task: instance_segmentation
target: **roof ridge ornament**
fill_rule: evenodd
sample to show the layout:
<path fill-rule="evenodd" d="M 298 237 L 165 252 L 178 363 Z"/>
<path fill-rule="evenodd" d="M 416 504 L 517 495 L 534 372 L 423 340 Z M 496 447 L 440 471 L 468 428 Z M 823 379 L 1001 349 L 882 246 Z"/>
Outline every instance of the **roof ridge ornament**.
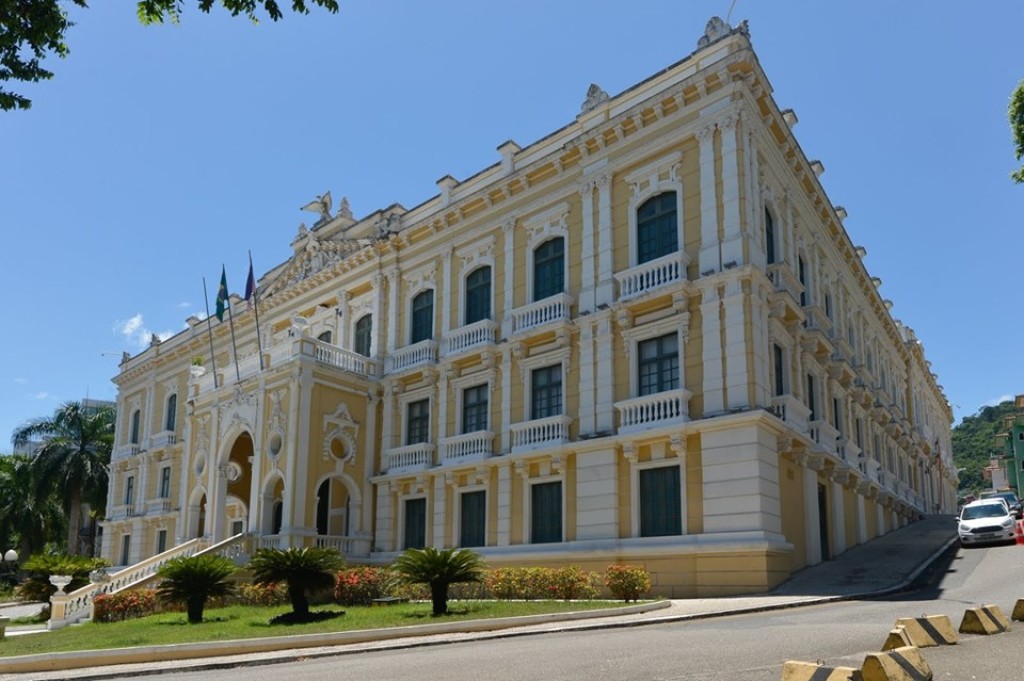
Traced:
<path fill-rule="evenodd" d="M 748 24 L 746 20 L 739 23 L 734 29 L 728 22 L 717 16 L 712 16 L 708 21 L 705 28 L 704 35 L 700 37 L 697 43 L 697 49 L 701 49 L 734 32 L 738 32 L 749 37 L 749 33 Z"/>
<path fill-rule="evenodd" d="M 591 83 L 587 91 L 586 98 L 581 106 L 581 113 L 585 113 L 595 108 L 599 105 L 611 99 L 608 93 L 595 83 Z"/>

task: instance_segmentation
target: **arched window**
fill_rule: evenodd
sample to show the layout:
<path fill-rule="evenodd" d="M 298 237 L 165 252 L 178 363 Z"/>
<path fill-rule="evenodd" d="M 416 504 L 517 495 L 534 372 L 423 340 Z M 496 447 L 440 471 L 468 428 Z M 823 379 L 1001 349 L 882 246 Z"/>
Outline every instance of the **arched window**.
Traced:
<path fill-rule="evenodd" d="M 136 409 L 132 414 L 129 440 L 130 444 L 139 444 L 141 416 L 141 410 Z"/>
<path fill-rule="evenodd" d="M 466 279 L 465 310 L 465 324 L 471 324 L 491 317 L 491 266 L 482 266 L 471 273 Z"/>
<path fill-rule="evenodd" d="M 327 535 L 329 530 L 330 488 L 329 480 L 324 480 L 318 488 L 317 497 L 317 508 L 316 517 L 317 533 L 320 535 Z"/>
<path fill-rule="evenodd" d="M 656 195 L 646 200 L 637 210 L 637 264 L 641 264 L 678 251 L 678 233 L 677 198 L 674 190 Z"/>
<path fill-rule="evenodd" d="M 422 341 L 431 339 L 433 335 L 433 315 L 434 293 L 431 289 L 422 292 L 415 296 L 412 302 L 412 327 L 410 343 L 414 344 Z"/>
<path fill-rule="evenodd" d="M 765 228 L 766 250 L 766 258 L 767 264 L 772 264 L 776 262 L 775 243 L 775 233 L 773 220 L 771 212 L 765 207 L 764 216 L 765 214 Z"/>
<path fill-rule="evenodd" d="M 564 237 L 555 237 L 541 244 L 534 252 L 534 291 L 533 300 L 538 301 L 564 292 Z"/>
<path fill-rule="evenodd" d="M 177 396 L 176 394 L 172 394 L 167 400 L 165 423 L 165 430 L 174 432 L 176 425 L 176 418 Z"/>
<path fill-rule="evenodd" d="M 317 336 L 317 338 L 320 341 L 328 344 L 332 343 L 333 336 L 331 330 L 326 330 Z"/>
<path fill-rule="evenodd" d="M 371 356 L 372 315 L 368 314 L 360 318 L 356 323 L 355 328 L 354 351 L 359 354 L 367 357 Z"/>

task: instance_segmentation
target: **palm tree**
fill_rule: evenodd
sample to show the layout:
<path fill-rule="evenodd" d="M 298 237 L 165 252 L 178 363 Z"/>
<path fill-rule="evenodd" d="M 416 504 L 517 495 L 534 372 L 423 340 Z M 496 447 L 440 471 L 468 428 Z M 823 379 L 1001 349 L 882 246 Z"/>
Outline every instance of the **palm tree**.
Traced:
<path fill-rule="evenodd" d="M 190 624 L 202 623 L 206 601 L 212 597 L 224 597 L 234 593 L 236 587 L 228 578 L 237 570 L 232 560 L 223 556 L 208 554 L 200 554 L 172 559 L 160 567 L 157 574 L 163 580 L 157 588 L 157 595 L 163 601 L 169 603 L 186 603 L 187 619 Z"/>
<path fill-rule="evenodd" d="M 41 441 L 42 445 L 33 457 L 32 466 L 37 476 L 36 494 L 55 489 L 65 490 L 64 506 L 67 519 L 67 552 L 72 555 L 80 554 L 78 533 L 81 525 L 81 504 L 86 501 L 96 508 L 105 508 L 108 480 L 108 470 L 114 438 L 114 410 L 108 407 L 86 411 L 79 402 L 67 402 L 56 409 L 52 416 L 33 419 L 16 429 L 12 439 L 16 448 L 32 441 Z"/>
<path fill-rule="evenodd" d="M 0 456 L 0 549 L 9 548 L 17 541 L 19 554 L 25 559 L 42 550 L 48 541 L 63 534 L 65 519 L 61 501 L 52 490 L 41 490 L 32 467 L 30 458 L 18 455 Z"/>
<path fill-rule="evenodd" d="M 308 595 L 310 591 L 330 588 L 334 586 L 337 571 L 343 567 L 344 561 L 340 553 L 333 549 L 318 547 L 274 549 L 261 549 L 254 554 L 249 564 L 254 576 L 254 583 L 262 585 L 272 585 L 282 582 L 286 583 L 295 620 L 309 620 L 309 606 Z"/>
<path fill-rule="evenodd" d="M 454 583 L 481 581 L 485 565 L 479 554 L 467 549 L 450 549 L 438 550 L 432 547 L 421 549 L 408 549 L 400 555 L 394 566 L 404 582 L 415 584 L 427 584 L 430 588 L 434 616 L 446 614 L 449 586 Z"/>

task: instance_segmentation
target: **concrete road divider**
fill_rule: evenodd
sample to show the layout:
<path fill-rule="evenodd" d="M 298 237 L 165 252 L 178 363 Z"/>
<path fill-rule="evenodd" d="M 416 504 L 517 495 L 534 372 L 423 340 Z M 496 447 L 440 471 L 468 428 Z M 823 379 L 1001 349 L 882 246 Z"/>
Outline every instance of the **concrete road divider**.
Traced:
<path fill-rule="evenodd" d="M 1012 620 L 1017 621 L 1024 621 L 1024 599 L 1020 599 L 1016 601 L 1013 611 L 1011 615 Z"/>
<path fill-rule="evenodd" d="M 915 644 L 911 640 L 905 626 L 897 626 L 890 631 L 888 636 L 882 646 L 881 650 L 886 651 L 904 647 L 912 646 Z"/>
<path fill-rule="evenodd" d="M 850 667 L 829 667 L 819 663 L 795 661 L 786 661 L 783 666 L 782 681 L 863 681 L 861 670 Z"/>
<path fill-rule="evenodd" d="M 871 653 L 866 657 L 862 667 L 862 675 L 863 681 L 933 681 L 933 672 L 921 654 L 919 648 L 911 646 L 877 653 Z"/>
<path fill-rule="evenodd" d="M 1004 633 L 1010 629 L 1010 624 L 1006 617 L 999 607 L 995 605 L 987 605 L 966 610 L 959 629 L 960 633 L 967 633 L 985 635 Z"/>
<path fill-rule="evenodd" d="M 944 645 L 952 645 L 957 643 L 958 637 L 948 616 L 941 615 L 916 618 L 900 618 L 896 620 L 895 627 L 905 627 L 910 640 L 909 644 L 920 648 Z"/>

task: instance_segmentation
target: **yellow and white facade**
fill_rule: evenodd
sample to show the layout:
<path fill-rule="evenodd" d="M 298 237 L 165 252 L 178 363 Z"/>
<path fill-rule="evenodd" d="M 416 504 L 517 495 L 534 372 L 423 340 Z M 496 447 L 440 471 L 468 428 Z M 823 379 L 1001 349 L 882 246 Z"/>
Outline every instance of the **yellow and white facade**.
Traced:
<path fill-rule="evenodd" d="M 791 130 L 796 115 L 778 108 L 745 31 L 713 18 L 692 55 L 613 98 L 593 85 L 576 120 L 531 145 L 502 144 L 498 163 L 465 180 L 442 177 L 438 195 L 409 210 L 397 204 L 357 220 L 344 204 L 293 240 L 294 256 L 260 278 L 259 319 L 237 295 L 231 298 L 239 360 L 235 364 L 228 323 L 213 322 L 214 372 L 206 322 L 192 317 L 189 329 L 122 362 L 118 377 L 118 422 L 102 553 L 116 565 L 132 564 L 198 537 L 215 542 L 244 532 L 251 546 L 335 545 L 353 562 L 386 562 L 407 546 L 473 546 L 492 564 L 549 565 L 572 563 L 600 571 L 613 562 L 647 565 L 659 594 L 678 598 L 764 591 L 797 571 L 931 512 L 954 510 L 956 478 L 951 458 L 949 406 L 912 331 L 895 320 L 842 225 L 845 211 L 832 205 Z"/>

